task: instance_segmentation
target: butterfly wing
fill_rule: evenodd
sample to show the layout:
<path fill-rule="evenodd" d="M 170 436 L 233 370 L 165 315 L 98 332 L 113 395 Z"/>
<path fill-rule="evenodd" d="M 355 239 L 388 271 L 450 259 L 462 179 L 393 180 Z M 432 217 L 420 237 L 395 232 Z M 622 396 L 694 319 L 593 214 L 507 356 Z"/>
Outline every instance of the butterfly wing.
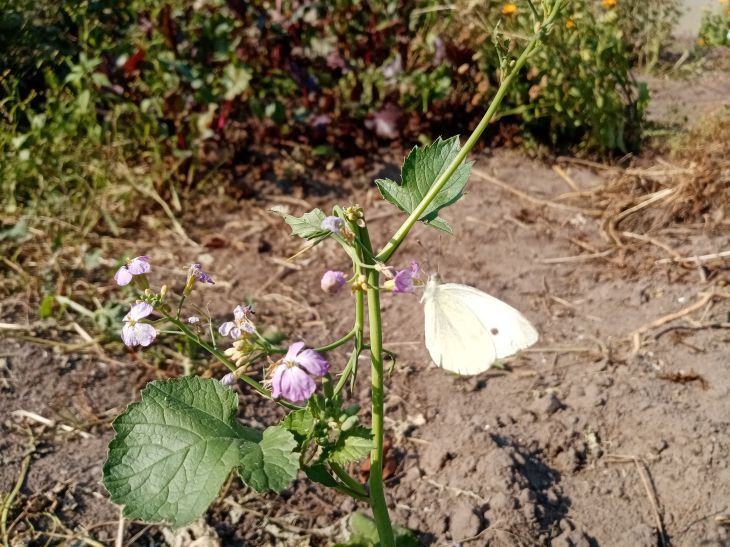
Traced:
<path fill-rule="evenodd" d="M 503 358 L 511 355 L 534 344 L 538 339 L 538 333 L 533 326 L 519 311 L 502 301 L 470 286 L 450 283 L 438 286 L 440 293 L 447 295 L 446 299 L 450 302 L 457 302 L 466 307 L 471 311 L 491 337 L 496 353 L 496 358 Z"/>
<path fill-rule="evenodd" d="M 454 292 L 440 290 L 445 286 L 430 282 L 424 294 L 425 336 L 426 346 L 434 363 L 449 371 L 464 375 L 473 375 L 487 370 L 497 358 L 496 350 L 492 337 L 479 318 Z M 456 295 L 456 299 L 451 298 Z"/>

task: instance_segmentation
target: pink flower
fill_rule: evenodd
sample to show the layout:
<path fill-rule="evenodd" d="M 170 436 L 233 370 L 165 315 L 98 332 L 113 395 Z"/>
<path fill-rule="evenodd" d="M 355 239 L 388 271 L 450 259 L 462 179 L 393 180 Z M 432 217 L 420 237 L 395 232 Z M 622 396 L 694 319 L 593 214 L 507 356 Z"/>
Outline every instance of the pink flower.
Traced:
<path fill-rule="evenodd" d="M 339 233 L 344 225 L 344 221 L 340 218 L 335 216 L 328 216 L 322 220 L 321 225 L 321 229 L 329 231 L 333 233 Z"/>
<path fill-rule="evenodd" d="M 120 287 L 128 284 L 132 280 L 134 275 L 139 275 L 150 272 L 149 257 L 145 256 L 139 256 L 130 260 L 128 259 L 126 264 L 119 268 L 114 277 L 115 280 Z"/>
<path fill-rule="evenodd" d="M 238 380 L 236 376 L 233 372 L 230 372 L 220 379 L 220 383 L 227 386 L 234 386 L 236 385 Z"/>
<path fill-rule="evenodd" d="M 153 310 L 153 306 L 145 302 L 139 302 L 133 305 L 129 313 L 123 318 L 124 324 L 121 335 L 124 344 L 130 347 L 138 345 L 145 347 L 150 345 L 156 337 L 156 330 L 152 325 L 145 323 L 141 323 L 138 321 L 151 314 Z"/>
<path fill-rule="evenodd" d="M 223 336 L 229 336 L 235 340 L 240 339 L 244 333 L 253 334 L 255 331 L 255 326 L 249 317 L 254 313 L 252 306 L 242 306 L 238 305 L 233 311 L 234 317 L 234 321 L 229 321 L 222 324 L 217 331 Z"/>
<path fill-rule="evenodd" d="M 323 356 L 311 349 L 304 349 L 304 342 L 297 342 L 290 346 L 285 356 L 275 370 L 272 379 L 272 398 L 282 397 L 294 403 L 300 403 L 308 400 L 317 388 L 312 376 L 319 377 L 326 375 L 329 369 L 329 364 Z"/>
<path fill-rule="evenodd" d="M 345 274 L 340 271 L 326 271 L 321 280 L 321 289 L 328 294 L 336 294 L 343 287 L 346 282 Z"/>
<path fill-rule="evenodd" d="M 394 279 L 393 294 L 407 293 L 411 293 L 415 292 L 415 286 L 422 283 L 422 272 L 417 262 L 412 260 L 410 269 L 402 270 L 396 272 Z"/>

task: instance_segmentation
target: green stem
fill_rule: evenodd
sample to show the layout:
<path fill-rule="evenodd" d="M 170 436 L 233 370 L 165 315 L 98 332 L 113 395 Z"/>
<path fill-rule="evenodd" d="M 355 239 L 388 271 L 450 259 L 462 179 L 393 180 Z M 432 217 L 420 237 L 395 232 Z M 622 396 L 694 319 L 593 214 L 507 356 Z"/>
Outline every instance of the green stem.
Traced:
<path fill-rule="evenodd" d="M 356 336 L 356 330 L 354 327 L 351 331 L 341 338 L 329 344 L 315 348 L 314 347 L 315 351 L 322 353 L 331 351 L 344 344 Z"/>
<path fill-rule="evenodd" d="M 194 341 L 215 357 L 233 372 L 237 370 L 236 366 L 225 354 L 202 339 L 192 331 L 181 321 L 163 312 L 162 312 L 165 319 L 176 325 L 184 334 L 185 336 Z M 271 400 L 271 392 L 258 382 L 246 375 L 243 375 L 238 378 L 243 381 L 262 396 Z M 302 407 L 295 405 L 283 400 L 275 400 L 276 403 L 290 410 L 300 410 Z"/>
<path fill-rule="evenodd" d="M 357 335 L 354 327 L 353 329 L 341 338 L 329 344 L 315 348 L 314 351 L 321 353 L 328 352 L 341 346 Z M 274 346 L 269 344 L 268 347 L 270 354 L 282 354 L 287 352 L 288 348 L 278 346 Z"/>
<path fill-rule="evenodd" d="M 355 294 L 356 315 L 354 331 L 356 340 L 355 347 L 345 368 L 340 376 L 338 381 L 334 389 L 334 395 L 337 396 L 342 390 L 353 372 L 357 370 L 358 359 L 363 349 L 364 312 L 364 296 L 363 292 L 358 290 Z"/>
<path fill-rule="evenodd" d="M 384 487 L 382 475 L 384 430 L 384 393 L 381 310 L 380 305 L 379 272 L 373 269 L 368 271 L 367 276 L 368 288 L 367 292 L 371 363 L 371 386 L 372 406 L 371 413 L 373 441 L 373 446 L 370 457 L 371 461 L 369 484 L 370 488 L 370 503 L 382 547 L 395 547 L 393 532 L 384 492 Z M 364 248 L 368 252 L 365 261 L 372 261 L 372 246 L 367 228 L 361 228 L 360 233 Z"/>
<path fill-rule="evenodd" d="M 347 473 L 340 465 L 330 461 L 329 464 L 333 471 L 342 482 L 350 489 L 367 499 L 368 494 L 363 485 Z"/>
<path fill-rule="evenodd" d="M 423 215 L 428 207 L 471 151 L 494 116 L 507 91 L 527 60 L 537 47 L 557 15 L 564 0 L 556 0 L 550 13 L 544 20 L 528 43 L 521 55 L 516 61 L 508 75 L 502 82 L 485 114 L 464 145 L 456 156 L 433 184 L 421 201 L 377 255 L 375 260 L 386 263 L 397 249 L 415 224 Z"/>

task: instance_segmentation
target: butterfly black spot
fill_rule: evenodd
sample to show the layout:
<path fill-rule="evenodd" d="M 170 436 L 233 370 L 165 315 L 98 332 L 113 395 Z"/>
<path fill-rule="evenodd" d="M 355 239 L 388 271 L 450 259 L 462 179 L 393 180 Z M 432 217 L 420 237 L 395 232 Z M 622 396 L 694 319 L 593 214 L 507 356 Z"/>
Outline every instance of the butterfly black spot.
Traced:
<path fill-rule="evenodd" d="M 491 334 L 495 336 L 499 334 L 499 332 L 497 328 L 493 328 L 490 330 Z"/>

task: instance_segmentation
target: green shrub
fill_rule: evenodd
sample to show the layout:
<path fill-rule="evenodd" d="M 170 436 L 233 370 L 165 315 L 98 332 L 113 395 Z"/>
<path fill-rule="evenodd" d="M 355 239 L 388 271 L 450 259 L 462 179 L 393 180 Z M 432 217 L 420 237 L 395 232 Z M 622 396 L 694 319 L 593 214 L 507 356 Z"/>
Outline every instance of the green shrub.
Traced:
<path fill-rule="evenodd" d="M 208 138 L 227 151 L 215 165 L 227 166 L 282 139 L 310 146 L 315 153 L 362 153 L 399 137 L 407 143 L 446 132 L 465 131 L 482 114 L 517 43 L 533 26 L 525 1 L 515 5 L 515 13 L 503 13 L 506 3 L 461 1 L 454 6 L 433 0 L 391 0 L 370 3 L 353 0 L 270 1 L 182 0 L 68 0 L 31 2 L 8 0 L 0 18 L 0 45 L 7 54 L 0 59 L 0 76 L 6 99 L 0 104 L 1 200 L 6 211 L 23 210 L 48 215 L 59 214 L 90 229 L 104 211 L 86 206 L 95 196 L 120 180 L 118 166 L 128 163 L 148 170 L 154 165 L 188 162 L 189 171 L 205 177 L 200 144 Z M 633 18 L 648 17 L 656 3 L 618 2 L 608 8 L 596 0 L 574 0 L 540 53 L 529 60 L 527 69 L 504 103 L 500 123 L 518 128 L 524 135 L 566 149 L 575 147 L 601 153 L 624 152 L 638 146 L 646 96 L 629 72 L 634 61 L 651 58 L 665 30 L 646 32 Z M 652 22 L 653 28 L 665 29 L 665 23 Z"/>
<path fill-rule="evenodd" d="M 594 152 L 624 152 L 636 149 L 639 145 L 644 111 L 648 98 L 646 89 L 636 82 L 631 72 L 631 54 L 625 41 L 618 10 L 609 2 L 602 4 L 585 0 L 572 0 L 561 22 L 548 37 L 548 47 L 542 49 L 527 62 L 525 76 L 512 87 L 503 104 L 502 116 L 512 120 L 527 136 L 563 149 L 576 146 Z M 462 16 L 453 23 L 468 29 L 475 16 L 482 22 L 480 35 L 473 45 L 478 52 L 479 73 L 489 77 L 488 85 L 482 85 L 484 104 L 491 98 L 490 91 L 496 88 L 503 63 L 509 63 L 517 41 L 529 32 L 533 24 L 529 10 L 522 6 L 493 3 L 474 8 L 474 12 L 462 11 Z"/>
<path fill-rule="evenodd" d="M 698 46 L 726 46 L 730 45 L 730 4 L 718 12 L 706 11 L 703 15 L 701 22 L 698 40 Z"/>

